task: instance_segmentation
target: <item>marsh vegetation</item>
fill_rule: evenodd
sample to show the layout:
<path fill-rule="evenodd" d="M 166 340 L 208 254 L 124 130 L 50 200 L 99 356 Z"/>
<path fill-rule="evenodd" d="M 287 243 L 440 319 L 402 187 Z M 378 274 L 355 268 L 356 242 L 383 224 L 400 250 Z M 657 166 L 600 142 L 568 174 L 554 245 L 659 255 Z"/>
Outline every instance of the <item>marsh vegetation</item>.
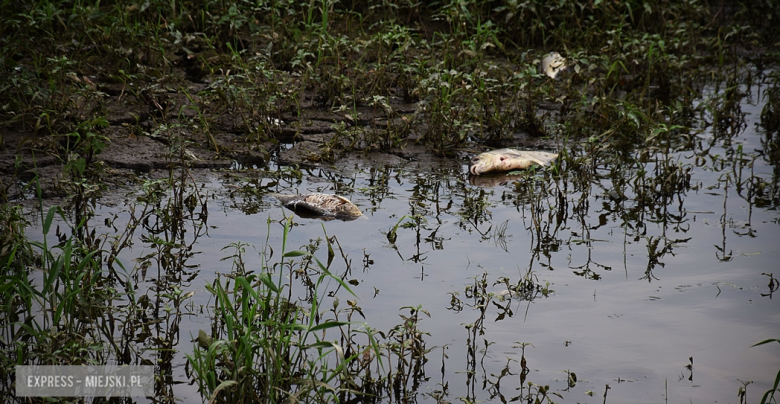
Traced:
<path fill-rule="evenodd" d="M 772 1 L 436 1 L 150 1 L 135 2 L 29 1 L 0 3 L 0 199 L 0 308 L 0 392 L 14 395 L 14 364 L 150 364 L 158 367 L 157 396 L 138 401 L 281 402 L 544 402 L 774 401 L 780 378 L 776 264 L 780 195 L 780 52 L 780 8 Z M 345 223 L 298 218 L 276 206 L 271 193 L 339 193 L 356 203 L 368 219 Z M 475 177 L 463 167 L 475 153 L 504 146 L 556 152 L 553 167 Z M 539 73 L 539 60 L 553 50 L 567 58 L 567 69 L 554 79 Z"/>

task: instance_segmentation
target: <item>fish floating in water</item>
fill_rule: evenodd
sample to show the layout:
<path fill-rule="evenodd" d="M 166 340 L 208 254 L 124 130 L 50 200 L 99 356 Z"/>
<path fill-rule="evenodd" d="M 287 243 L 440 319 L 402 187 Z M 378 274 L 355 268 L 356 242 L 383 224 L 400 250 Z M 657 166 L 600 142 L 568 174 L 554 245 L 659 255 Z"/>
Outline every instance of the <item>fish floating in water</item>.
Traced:
<path fill-rule="evenodd" d="M 558 154 L 545 152 L 533 151 L 523 151 L 514 149 L 505 148 L 482 153 L 473 158 L 470 165 L 470 173 L 474 175 L 479 175 L 490 172 L 507 171 L 518 169 L 526 169 L 533 165 L 537 164 L 543 166 L 547 164 L 558 157 Z"/>
<path fill-rule="evenodd" d="M 287 208 L 294 211 L 303 217 L 314 217 L 326 220 L 338 219 L 344 221 L 354 220 L 362 215 L 360 209 L 347 199 L 337 195 L 317 193 L 299 195 L 289 194 L 270 194 L 277 199 Z"/>
<path fill-rule="evenodd" d="M 539 68 L 540 73 L 548 76 L 553 79 L 555 79 L 559 73 L 563 72 L 566 68 L 566 59 L 561 56 L 558 52 L 551 52 L 542 59 L 540 63 Z"/>

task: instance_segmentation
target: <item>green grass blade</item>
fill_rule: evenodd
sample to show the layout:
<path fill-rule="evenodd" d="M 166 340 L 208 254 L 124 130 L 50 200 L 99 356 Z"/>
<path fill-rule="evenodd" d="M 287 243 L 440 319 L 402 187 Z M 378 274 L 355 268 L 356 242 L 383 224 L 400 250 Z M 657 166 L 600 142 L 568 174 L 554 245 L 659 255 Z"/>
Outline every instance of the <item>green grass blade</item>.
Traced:
<path fill-rule="evenodd" d="M 762 341 L 751 346 L 752 347 L 762 345 L 773 342 L 777 342 L 780 343 L 780 339 L 768 339 L 763 341 Z"/>
<path fill-rule="evenodd" d="M 44 221 L 43 226 L 43 231 L 44 235 L 48 234 L 50 230 L 53 219 L 57 208 L 54 206 L 48 210 L 47 215 Z"/>
<path fill-rule="evenodd" d="M 331 328 L 344 326 L 350 324 L 350 322 L 338 321 L 329 321 L 322 323 L 312 327 L 307 330 L 310 332 L 315 332 L 317 331 Z"/>

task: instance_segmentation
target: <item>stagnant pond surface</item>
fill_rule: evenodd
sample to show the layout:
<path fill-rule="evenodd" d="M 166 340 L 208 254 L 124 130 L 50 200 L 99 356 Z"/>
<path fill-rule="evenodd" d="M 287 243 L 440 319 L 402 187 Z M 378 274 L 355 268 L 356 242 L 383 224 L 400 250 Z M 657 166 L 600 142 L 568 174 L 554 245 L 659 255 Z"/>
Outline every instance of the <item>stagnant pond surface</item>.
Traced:
<path fill-rule="evenodd" d="M 549 386 L 567 402 L 602 403 L 607 385 L 608 402 L 739 402 L 738 391 L 748 380 L 748 400 L 754 402 L 768 389 L 780 366 L 780 348 L 775 344 L 750 347 L 761 340 L 780 337 L 780 294 L 770 292 L 768 273 L 780 278 L 780 215 L 759 197 L 747 195 L 749 176 L 774 183 L 777 169 L 760 152 L 764 135 L 756 125 L 761 108 L 757 95 L 741 109 L 746 113 L 746 128 L 725 139 L 705 130 L 691 141 L 691 147 L 638 152 L 631 158 L 642 163 L 625 167 L 594 166 L 589 187 L 542 172 L 511 177 L 506 183 L 470 180 L 464 160 L 421 169 L 415 166 L 383 167 L 360 163 L 336 174 L 328 170 L 306 169 L 300 179 L 275 175 L 261 169 L 213 173 L 202 183 L 209 213 L 206 229 L 188 229 L 188 235 L 199 234 L 189 260 L 191 281 L 181 281 L 183 292 L 195 291 L 184 307 L 173 364 L 175 376 L 183 382 L 172 390 L 182 402 L 200 401 L 197 389 L 184 374 L 185 355 L 195 349 L 191 339 L 201 330 L 210 330 L 209 308 L 214 303 L 206 289 L 218 273 L 231 272 L 229 243 L 247 243 L 247 269 L 259 269 L 265 243 L 280 251 L 283 219 L 288 214 L 267 192 L 292 193 L 322 192 L 343 194 L 362 209 L 366 217 L 349 222 L 294 218 L 287 249 L 301 249 L 326 234 L 335 237 L 352 265 L 346 276 L 370 327 L 385 331 L 402 321 L 398 314 L 408 314 L 407 306 L 421 306 L 430 313 L 418 325 L 431 352 L 417 398 L 419 402 L 451 401 L 504 401 L 518 395 L 520 362 L 523 354 L 531 371 L 525 380 Z M 691 175 L 689 183 L 661 203 L 645 200 L 640 170 L 653 177 L 673 166 Z M 500 279 L 516 284 L 530 273 L 534 281 L 551 292 L 531 296 L 499 296 L 507 287 Z M 127 219 L 126 206 L 99 207 L 95 224 L 116 216 L 115 227 Z M 475 286 L 484 280 L 493 296 L 484 311 L 473 307 Z M 121 257 L 127 267 L 138 265 L 135 259 L 154 250 L 146 243 L 140 241 Z M 333 267 L 345 271 L 345 262 L 338 252 Z M 254 195 L 240 192 L 235 186 L 259 189 Z M 577 374 L 577 382 L 570 385 L 568 371 Z M 511 371 L 496 385 L 503 369 Z M 157 268 L 151 267 L 148 278 L 156 276 Z M 316 255 L 324 259 L 322 243 Z"/>

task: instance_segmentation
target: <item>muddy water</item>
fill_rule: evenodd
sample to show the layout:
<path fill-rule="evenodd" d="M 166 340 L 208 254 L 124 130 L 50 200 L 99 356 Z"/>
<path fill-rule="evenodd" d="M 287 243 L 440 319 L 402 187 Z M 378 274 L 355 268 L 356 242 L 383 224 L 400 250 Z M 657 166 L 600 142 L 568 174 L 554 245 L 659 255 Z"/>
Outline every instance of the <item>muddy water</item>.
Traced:
<path fill-rule="evenodd" d="M 209 196 L 208 232 L 197 239 L 194 250 L 200 252 L 188 261 L 197 276 L 182 289 L 196 292 L 181 325 L 174 371 L 184 381 L 184 355 L 192 351 L 191 336 L 209 328 L 208 309 L 212 303 L 204 286 L 213 282 L 216 273 L 230 273 L 227 244 L 246 242 L 248 269 L 260 267 L 259 252 L 267 243 L 278 251 L 281 244 L 281 222 L 288 214 L 270 195 L 243 196 L 227 185 L 258 184 L 278 193 L 337 192 L 354 201 L 367 215 L 352 222 L 331 221 L 323 223 L 328 235 L 336 237 L 352 265 L 348 276 L 367 321 L 373 329 L 387 330 L 401 321 L 402 307 L 420 305 L 432 315 L 419 323 L 429 349 L 433 347 L 418 401 L 435 402 L 429 395 L 446 387 L 447 400 L 497 401 L 518 396 L 522 342 L 529 372 L 525 381 L 548 386 L 566 402 L 602 402 L 606 390 L 608 402 L 738 402 L 738 389 L 749 380 L 748 401 L 757 400 L 769 386 L 780 366 L 780 345 L 750 346 L 767 338 L 780 338 L 780 293 L 770 293 L 768 272 L 780 278 L 780 215 L 759 200 L 746 198 L 734 163 L 735 150 L 741 145 L 744 159 L 753 160 L 751 175 L 776 183 L 774 166 L 758 153 L 764 135 L 755 125 L 762 105 L 745 104 L 746 128 L 726 138 L 706 130 L 696 136 L 693 148 L 659 155 L 691 170 L 690 187 L 664 202 L 636 210 L 645 195 L 630 186 L 615 192 L 614 166 L 597 166 L 589 189 L 571 180 L 539 173 L 496 184 L 470 181 L 465 163 L 419 170 L 401 166 L 381 168 L 359 163 L 335 173 L 320 169 L 304 170 L 301 180 L 275 181 L 262 170 L 208 174 L 202 188 Z M 507 286 L 496 283 L 503 277 L 515 284 L 530 271 L 538 285 L 549 285 L 549 296 L 538 295 L 533 300 L 492 298 L 483 315 L 468 293 L 476 280 L 485 279 L 488 292 L 500 293 Z M 322 221 L 295 217 L 287 248 L 302 248 L 324 235 Z M 184 384 L 174 387 L 175 395 L 185 401 L 198 400 L 197 388 Z M 150 248 L 140 241 L 121 257 L 127 266 Z M 387 235 L 398 222 L 414 223 L 403 215 L 416 217 L 415 225 L 398 229 L 393 243 Z M 96 222 L 124 209 L 120 206 L 100 208 Z M 490 389 L 506 366 L 512 374 Z M 652 158 L 642 166 L 649 173 L 657 168 Z M 578 381 L 569 386 L 567 371 L 576 373 Z M 334 266 L 346 270 L 344 260 L 337 257 Z M 626 177 L 637 175 L 634 168 L 625 170 Z"/>

